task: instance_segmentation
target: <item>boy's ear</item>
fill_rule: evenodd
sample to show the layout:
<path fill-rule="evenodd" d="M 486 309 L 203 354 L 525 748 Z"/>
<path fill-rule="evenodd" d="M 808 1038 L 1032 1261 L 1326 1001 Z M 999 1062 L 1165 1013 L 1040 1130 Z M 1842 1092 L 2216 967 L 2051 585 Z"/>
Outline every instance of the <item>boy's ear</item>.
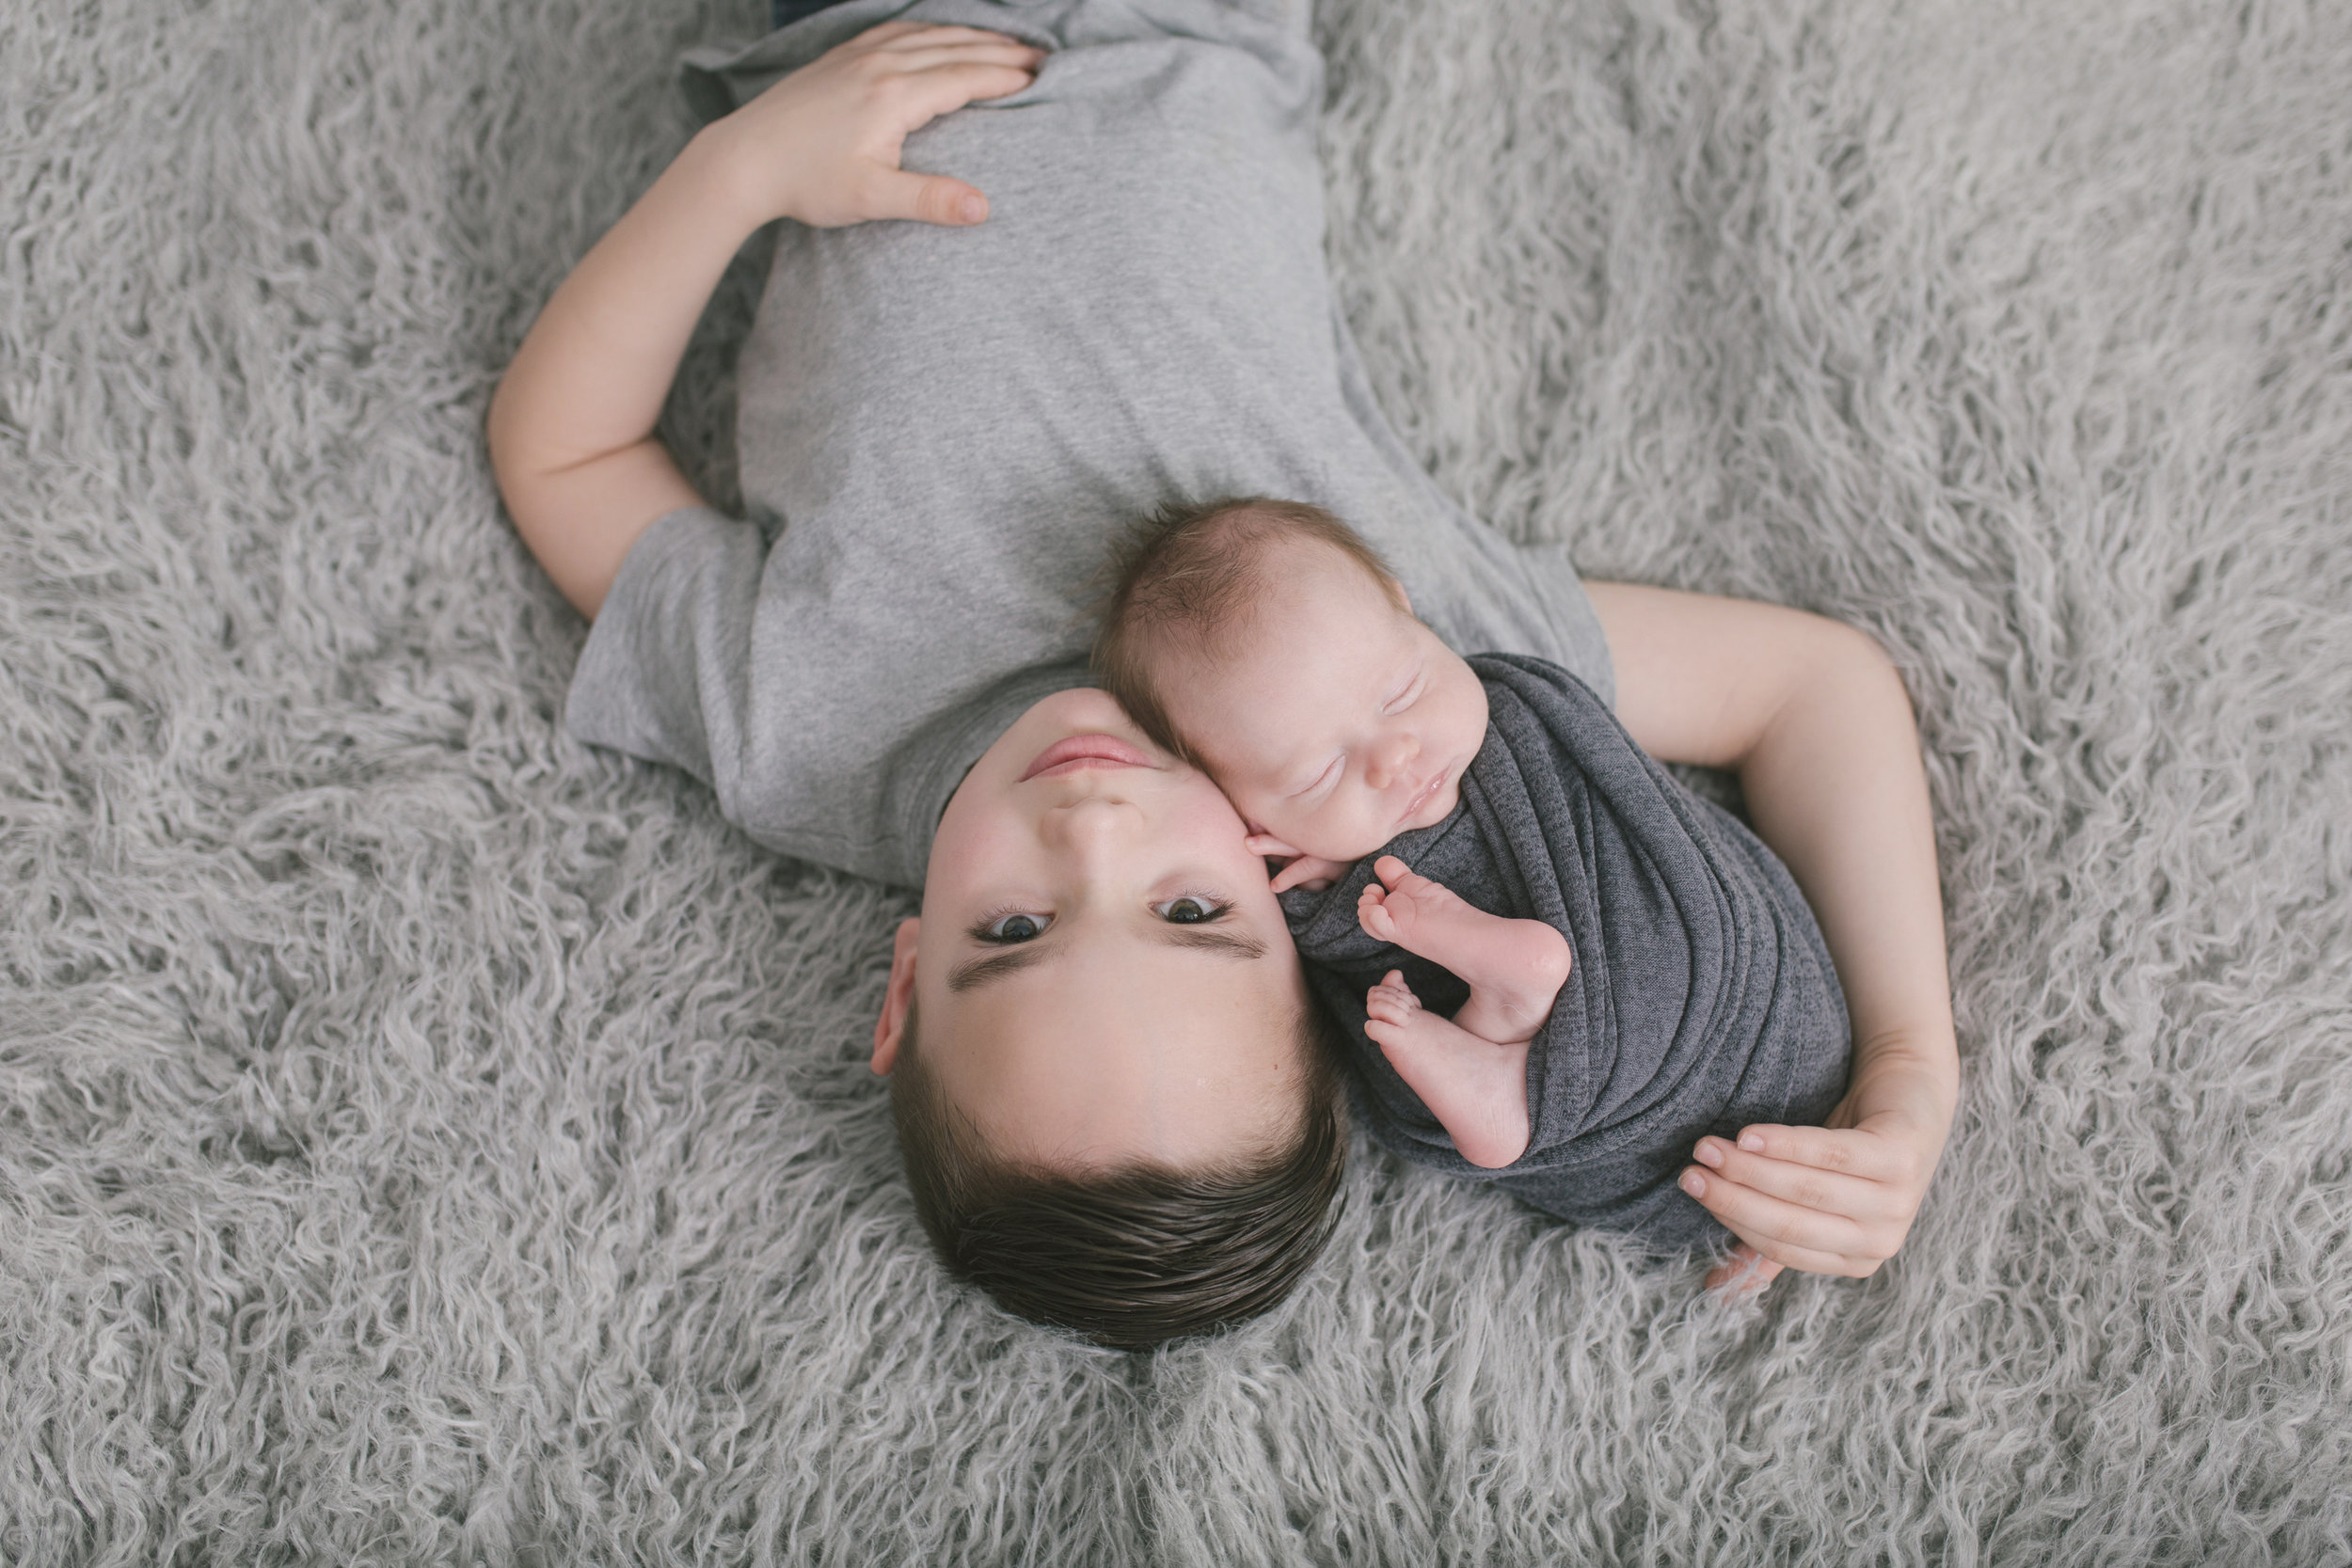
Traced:
<path fill-rule="evenodd" d="M 895 934 L 892 965 L 880 1017 L 876 1023 L 870 1068 L 876 1075 L 886 1075 L 892 1070 L 913 1006 L 920 917 L 910 917 L 900 922 Z"/>

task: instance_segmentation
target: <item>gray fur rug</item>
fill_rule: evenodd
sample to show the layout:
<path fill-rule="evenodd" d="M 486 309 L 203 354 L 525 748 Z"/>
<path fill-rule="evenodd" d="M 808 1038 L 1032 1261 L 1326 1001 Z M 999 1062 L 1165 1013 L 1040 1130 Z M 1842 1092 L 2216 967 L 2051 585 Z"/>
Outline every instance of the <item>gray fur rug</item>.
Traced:
<path fill-rule="evenodd" d="M 289 1562 L 2344 1562 L 2352 1528 L 2352 8 L 2155 0 L 1335 0 L 1325 8 L 1333 258 L 1388 408 L 1444 482 L 1503 530 L 1569 540 L 1586 571 L 1803 604 L 1866 625 L 1899 657 L 1920 709 L 1941 830 L 1964 1073 L 1960 1122 L 1910 1245 L 1866 1283 L 1791 1277 L 1750 1307 L 1699 1299 L 1698 1277 L 1359 1151 L 1337 1243 L 1291 1308 L 1232 1338 L 1135 1359 L 1062 1343 L 944 1285 L 922 1249 L 864 1047 L 900 896 L 762 855 L 680 779 L 567 742 L 554 719 L 581 632 L 501 518 L 479 429 L 493 379 L 559 277 L 685 137 L 673 54 L 758 29 L 750 0 L 216 0 L 181 5 L 17 0 L 0 17 L 0 1558 L 15 1563 Z M 728 490 L 726 346 L 749 309 L 750 256 L 706 324 L 671 427 L 711 487 Z"/>

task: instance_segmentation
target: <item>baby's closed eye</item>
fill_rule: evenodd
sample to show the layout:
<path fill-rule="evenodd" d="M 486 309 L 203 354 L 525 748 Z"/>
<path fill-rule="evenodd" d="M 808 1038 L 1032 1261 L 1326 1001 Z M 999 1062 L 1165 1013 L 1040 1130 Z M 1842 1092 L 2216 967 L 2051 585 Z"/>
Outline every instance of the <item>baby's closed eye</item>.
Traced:
<path fill-rule="evenodd" d="M 1336 782 L 1343 764 L 1343 757 L 1336 755 L 1305 784 L 1290 793 L 1290 799 L 1303 800 L 1324 791 Z"/>

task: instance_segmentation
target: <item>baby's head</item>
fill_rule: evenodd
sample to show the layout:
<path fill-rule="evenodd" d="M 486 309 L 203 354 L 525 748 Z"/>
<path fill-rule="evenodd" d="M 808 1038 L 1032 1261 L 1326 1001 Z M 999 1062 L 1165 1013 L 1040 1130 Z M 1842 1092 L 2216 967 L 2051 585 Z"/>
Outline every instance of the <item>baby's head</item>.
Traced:
<path fill-rule="evenodd" d="M 1338 517 L 1309 504 L 1251 498 L 1162 513 L 1128 544 L 1095 647 L 1096 665 L 1105 686 L 1154 741 L 1211 773 L 1255 832 L 1280 842 L 1289 851 L 1343 863 L 1363 858 L 1403 832 L 1440 821 L 1455 808 L 1460 778 L 1482 746 L 1489 719 L 1485 689 L 1472 670 L 1414 615 L 1403 588 L 1377 555 Z"/>
<path fill-rule="evenodd" d="M 1140 1348 L 1256 1315 L 1286 1296 L 1324 1243 L 1344 1163 L 1345 1129 L 1330 1028 L 1311 1000 L 1280 910 L 1232 806 L 1203 773 L 1155 747 L 1104 691 L 1083 689 L 1043 699 L 1009 728 L 971 769 L 944 812 L 931 850 L 920 917 L 901 924 L 874 1049 L 874 1069 L 891 1075 L 893 1108 L 915 1207 L 946 1267 L 1013 1311 L 1121 1348 Z"/>

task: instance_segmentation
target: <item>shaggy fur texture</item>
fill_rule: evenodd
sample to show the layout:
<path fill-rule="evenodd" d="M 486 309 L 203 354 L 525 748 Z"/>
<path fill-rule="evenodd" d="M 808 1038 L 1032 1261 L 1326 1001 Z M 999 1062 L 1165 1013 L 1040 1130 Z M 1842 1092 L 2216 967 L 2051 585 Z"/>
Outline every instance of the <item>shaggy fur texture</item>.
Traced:
<path fill-rule="evenodd" d="M 1867 1283 L 1792 1277 L 1746 1308 L 1699 1300 L 1697 1276 L 1359 1151 L 1337 1243 L 1289 1309 L 1229 1339 L 1129 1359 L 1015 1324 L 942 1281 L 918 1237 L 864 1049 L 899 897 L 758 853 L 679 778 L 568 743 L 554 720 L 580 632 L 499 514 L 479 433 L 487 392 L 539 303 L 687 134 L 668 63 L 679 46 L 758 29 L 748 0 L 217 0 L 191 6 L 29 0 L 0 11 L 0 1558 L 15 1562 L 2322 1562 L 2352 1555 L 2352 8 L 2160 0 L 1328 0 L 1332 255 L 1386 405 L 1443 481 L 1501 529 L 1570 541 L 1586 571 L 1799 603 L 1867 625 L 1900 659 L 1921 713 L 1941 832 L 1965 1080 L 1956 1135 L 1906 1251 Z M 745 317 L 752 257 L 714 308 L 671 422 L 696 472 L 727 494 L 725 343 Z"/>

